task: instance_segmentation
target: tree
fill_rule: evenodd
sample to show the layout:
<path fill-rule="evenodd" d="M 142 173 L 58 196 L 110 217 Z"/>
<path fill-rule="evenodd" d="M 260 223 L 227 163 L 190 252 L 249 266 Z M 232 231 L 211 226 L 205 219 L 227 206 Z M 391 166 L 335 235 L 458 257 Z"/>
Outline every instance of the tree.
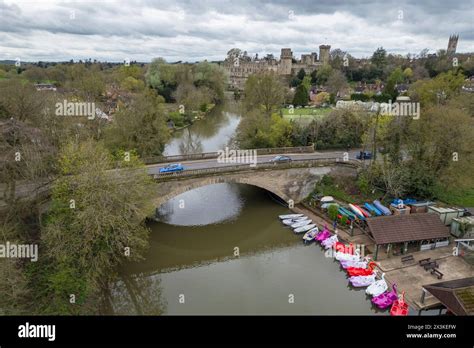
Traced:
<path fill-rule="evenodd" d="M 293 126 L 288 120 L 284 119 L 275 113 L 269 118 L 257 110 L 251 110 L 245 117 L 238 127 L 236 139 L 240 148 L 246 149 L 280 147 L 292 146 Z"/>
<path fill-rule="evenodd" d="M 323 65 L 318 69 L 316 75 L 318 85 L 319 84 L 325 84 L 327 81 L 332 72 L 333 68 L 329 65 Z"/>
<path fill-rule="evenodd" d="M 449 72 L 440 74 L 434 79 L 416 81 L 409 89 L 409 95 L 411 98 L 420 102 L 422 106 L 427 106 L 433 104 L 443 104 L 447 100 L 459 94 L 461 86 L 464 84 L 464 75 L 450 71 Z"/>
<path fill-rule="evenodd" d="M 302 67 L 297 74 L 296 77 L 301 81 L 303 80 L 306 75 L 306 73 L 304 69 Z"/>
<path fill-rule="evenodd" d="M 262 108 L 267 116 L 270 117 L 271 113 L 281 106 L 284 100 L 285 94 L 285 88 L 276 74 L 272 72 L 264 72 L 252 75 L 247 79 L 244 90 L 244 104 L 247 110 L 258 109 Z"/>
<path fill-rule="evenodd" d="M 387 63 L 387 54 L 386 50 L 382 47 L 378 47 L 374 52 L 371 58 L 372 65 L 373 63 L 377 69 L 382 70 L 384 69 Z"/>
<path fill-rule="evenodd" d="M 2 81 L 0 81 L 0 110 L 1 108 L 0 115 L 6 118 L 13 118 L 22 122 L 29 121 L 34 122 L 39 121 L 38 119 L 42 110 L 44 105 L 43 100 L 32 84 L 15 78 Z"/>
<path fill-rule="evenodd" d="M 298 106 L 306 106 L 308 103 L 309 96 L 308 95 L 308 91 L 304 85 L 302 84 L 296 88 L 296 91 L 293 100 L 293 105 Z"/>
<path fill-rule="evenodd" d="M 413 70 L 409 67 L 408 67 L 403 71 L 403 75 L 406 81 L 410 82 L 411 78 L 412 80 L 413 74 Z"/>
<path fill-rule="evenodd" d="M 129 161 L 122 157 L 121 161 L 126 169 L 112 170 L 114 162 L 104 147 L 93 141 L 87 141 L 79 144 L 71 142 L 62 149 L 59 161 L 61 175 L 54 185 L 52 192 L 52 205 L 41 237 L 44 249 L 42 269 L 37 269 L 37 286 L 42 292 L 46 313 L 65 314 L 97 313 L 100 294 L 114 279 L 116 267 L 125 261 L 139 259 L 147 246 L 148 231 L 142 221 L 153 211 L 150 203 L 152 182 L 144 167 L 132 153 Z M 69 298 L 72 293 L 76 295 L 76 305 L 70 305 Z"/>
<path fill-rule="evenodd" d="M 332 94 L 338 95 L 342 90 L 348 87 L 347 79 L 346 78 L 344 74 L 339 70 L 333 70 L 330 75 L 327 81 L 327 90 Z"/>
<path fill-rule="evenodd" d="M 105 140 L 108 148 L 115 153 L 120 150 L 127 151 L 136 150 L 141 157 L 156 156 L 161 155 L 165 145 L 170 135 L 166 123 L 167 117 L 162 104 L 163 101 L 161 97 L 157 97 L 152 91 L 145 91 L 134 97 L 128 107 L 122 109 L 114 115 L 113 123 L 105 131 Z"/>

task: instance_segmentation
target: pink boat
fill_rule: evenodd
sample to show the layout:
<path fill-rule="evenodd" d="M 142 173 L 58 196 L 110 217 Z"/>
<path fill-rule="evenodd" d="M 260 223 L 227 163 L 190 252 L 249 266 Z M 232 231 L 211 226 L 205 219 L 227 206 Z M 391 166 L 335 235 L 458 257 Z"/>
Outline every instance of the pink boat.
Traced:
<path fill-rule="evenodd" d="M 316 240 L 320 242 L 324 241 L 325 240 L 330 237 L 331 237 L 331 233 L 326 229 L 325 229 L 319 233 L 318 234 L 315 239 Z"/>
<path fill-rule="evenodd" d="M 396 284 L 394 284 L 391 291 L 387 291 L 377 296 L 372 298 L 371 302 L 377 306 L 377 307 L 381 309 L 385 309 L 389 307 L 397 300 L 398 300 L 397 290 Z"/>

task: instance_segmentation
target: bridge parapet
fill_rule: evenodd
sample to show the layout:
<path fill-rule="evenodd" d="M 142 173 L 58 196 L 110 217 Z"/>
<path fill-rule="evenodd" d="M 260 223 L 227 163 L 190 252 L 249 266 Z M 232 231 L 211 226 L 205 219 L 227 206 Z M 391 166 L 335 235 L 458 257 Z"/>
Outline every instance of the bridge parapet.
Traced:
<path fill-rule="evenodd" d="M 210 159 L 216 158 L 219 156 L 218 152 L 208 152 L 206 153 L 202 153 L 185 155 L 163 156 L 152 157 L 143 159 L 145 164 L 153 164 L 171 162 L 176 162 L 193 160 Z M 271 148 L 251 149 L 248 150 L 256 150 L 258 155 L 278 154 L 301 153 L 310 153 L 314 152 L 314 145 L 308 145 L 310 146 L 290 147 Z"/>
<path fill-rule="evenodd" d="M 177 179 L 183 177 L 203 176 L 217 174 L 225 173 L 242 172 L 264 170 L 279 170 L 295 168 L 309 168 L 319 166 L 335 165 L 348 166 L 356 168 L 362 167 L 363 163 L 359 160 L 353 159 L 344 160 L 341 158 L 333 157 L 335 158 L 323 158 L 294 160 L 290 162 L 282 163 L 278 164 L 274 162 L 260 163 L 253 167 L 248 164 L 231 165 L 213 168 L 186 170 L 179 172 L 157 174 L 153 174 L 153 178 L 158 181 L 163 181 Z"/>

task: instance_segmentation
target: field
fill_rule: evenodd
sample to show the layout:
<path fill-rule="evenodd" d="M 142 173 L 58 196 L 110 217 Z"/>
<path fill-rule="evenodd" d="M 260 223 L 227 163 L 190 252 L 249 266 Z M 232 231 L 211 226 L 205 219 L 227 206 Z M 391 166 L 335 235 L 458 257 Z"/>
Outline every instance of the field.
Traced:
<path fill-rule="evenodd" d="M 287 108 L 282 108 L 281 113 L 284 118 L 289 120 L 293 120 L 299 123 L 307 124 L 316 119 L 320 119 L 329 113 L 333 109 L 329 108 L 303 108 L 295 109 L 291 110 Z M 292 113 L 289 112 L 292 111 Z"/>

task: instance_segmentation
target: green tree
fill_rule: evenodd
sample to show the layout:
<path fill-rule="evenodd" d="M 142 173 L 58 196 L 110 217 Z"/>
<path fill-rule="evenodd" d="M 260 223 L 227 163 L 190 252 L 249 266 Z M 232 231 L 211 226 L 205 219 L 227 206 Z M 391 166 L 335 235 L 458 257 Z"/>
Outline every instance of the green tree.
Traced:
<path fill-rule="evenodd" d="M 387 64 L 387 54 L 386 50 L 382 47 L 378 47 L 374 52 L 371 58 L 372 65 L 373 63 L 377 69 L 382 70 L 384 69 Z"/>
<path fill-rule="evenodd" d="M 162 98 L 157 96 L 151 91 L 145 91 L 135 96 L 128 107 L 122 109 L 115 114 L 112 124 L 105 131 L 105 140 L 108 148 L 114 153 L 119 150 L 130 151 L 135 149 L 141 157 L 158 156 L 162 154 L 165 144 L 168 140 L 170 135 L 166 123 L 168 117 L 165 112 Z"/>
<path fill-rule="evenodd" d="M 298 106 L 304 106 L 308 104 L 308 98 L 309 100 L 308 91 L 306 88 L 303 84 L 300 84 L 296 89 L 296 91 L 293 100 L 293 105 Z"/>
<path fill-rule="evenodd" d="M 305 70 L 302 67 L 298 72 L 296 76 L 300 81 L 301 81 L 305 78 L 306 74 Z"/>
<path fill-rule="evenodd" d="M 262 108 L 267 116 L 270 117 L 271 113 L 279 108 L 283 102 L 285 97 L 285 88 L 281 82 L 277 74 L 270 72 L 263 72 L 265 73 L 252 74 L 246 81 L 244 92 L 244 104 L 247 110 L 255 109 L 259 110 Z"/>
<path fill-rule="evenodd" d="M 36 288 L 41 289 L 44 313 L 66 314 L 97 313 L 100 295 L 115 278 L 117 266 L 126 261 L 140 259 L 143 252 L 147 247 L 148 231 L 144 224 L 144 220 L 152 210 L 150 204 L 152 181 L 144 168 L 133 154 L 122 170 L 113 170 L 114 162 L 103 146 L 92 140 L 81 143 L 70 143 L 62 149 L 59 161 L 61 175 L 55 183 L 52 192 L 52 205 L 41 237 L 44 248 L 44 265 L 36 270 Z M 76 305 L 71 305 L 68 299 L 71 293 L 76 294 Z"/>

